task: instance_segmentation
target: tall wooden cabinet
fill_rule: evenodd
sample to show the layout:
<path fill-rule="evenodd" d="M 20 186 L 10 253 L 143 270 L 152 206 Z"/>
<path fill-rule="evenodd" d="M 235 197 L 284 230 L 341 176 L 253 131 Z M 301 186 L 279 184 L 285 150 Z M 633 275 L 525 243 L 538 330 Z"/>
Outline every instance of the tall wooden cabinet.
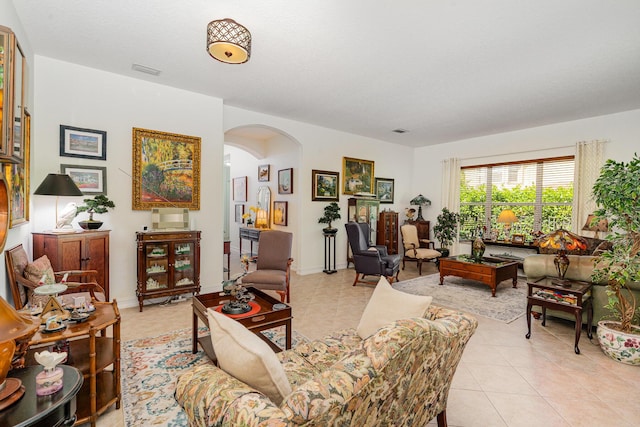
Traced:
<path fill-rule="evenodd" d="M 374 198 L 355 198 L 348 198 L 348 221 L 351 221 L 369 224 L 371 232 L 369 238 L 369 242 L 372 243 L 376 241 L 378 216 L 380 202 Z M 353 261 L 352 253 L 347 241 L 347 268 Z"/>
<path fill-rule="evenodd" d="M 377 227 L 377 245 L 383 245 L 387 247 L 388 254 L 398 254 L 399 241 L 398 232 L 399 228 L 398 221 L 398 213 L 391 211 L 381 211 L 379 215 Z"/>
<path fill-rule="evenodd" d="M 200 231 L 163 231 L 161 232 L 137 232 L 137 287 L 136 294 L 138 298 L 140 311 L 142 311 L 144 299 L 178 295 L 185 293 L 200 293 Z"/>
<path fill-rule="evenodd" d="M 73 270 L 97 270 L 97 283 L 104 288 L 106 301 L 110 301 L 109 292 L 109 230 L 95 230 L 93 231 L 79 231 L 69 234 L 49 233 L 45 232 L 33 233 L 33 256 L 34 260 L 44 255 L 48 256 L 54 271 Z"/>

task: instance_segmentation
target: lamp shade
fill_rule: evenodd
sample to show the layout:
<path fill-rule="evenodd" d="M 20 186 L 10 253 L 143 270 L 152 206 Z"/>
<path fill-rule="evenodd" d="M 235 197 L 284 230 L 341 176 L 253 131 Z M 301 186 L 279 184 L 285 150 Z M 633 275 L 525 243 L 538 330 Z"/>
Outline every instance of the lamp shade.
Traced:
<path fill-rule="evenodd" d="M 64 196 L 82 196 L 83 194 L 81 191 L 73 181 L 69 175 L 65 174 L 52 174 L 47 174 L 47 176 L 35 191 L 34 194 L 39 195 Z"/>
<path fill-rule="evenodd" d="M 514 212 L 510 209 L 504 209 L 499 215 L 496 222 L 501 223 L 512 224 L 516 222 L 518 222 L 518 220 Z"/>
<path fill-rule="evenodd" d="M 609 231 L 609 228 L 607 219 L 600 219 L 599 221 L 595 221 L 596 216 L 593 214 L 589 214 L 587 218 L 586 222 L 582 229 L 584 231 L 590 231 L 594 232 L 594 237 L 598 239 L 598 232 L 605 232 Z"/>
<path fill-rule="evenodd" d="M 217 60 L 225 63 L 236 64 L 240 64 L 248 61 L 251 54 L 251 34 L 246 28 L 235 21 L 227 18 L 220 20 L 215 20 L 210 22 L 207 27 L 207 50 L 212 57 Z"/>
<path fill-rule="evenodd" d="M 432 202 L 421 194 L 419 194 L 419 195 L 413 198 L 410 202 L 411 205 L 415 205 L 420 206 L 425 205 L 430 206 Z"/>

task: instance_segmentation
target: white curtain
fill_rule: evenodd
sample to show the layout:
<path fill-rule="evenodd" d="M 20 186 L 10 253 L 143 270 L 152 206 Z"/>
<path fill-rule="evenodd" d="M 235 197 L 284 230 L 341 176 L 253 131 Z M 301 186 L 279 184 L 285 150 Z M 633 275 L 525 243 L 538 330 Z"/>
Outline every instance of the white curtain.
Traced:
<path fill-rule="evenodd" d="M 460 189 L 460 160 L 457 158 L 450 158 L 442 160 L 442 183 L 441 204 L 443 208 L 446 208 L 453 212 L 459 212 L 460 204 L 460 197 L 459 193 Z M 451 250 L 451 254 L 458 254 L 458 240 L 456 239 Z"/>
<path fill-rule="evenodd" d="M 596 204 L 592 197 L 592 188 L 600 173 L 600 170 L 604 163 L 604 155 L 603 153 L 605 141 L 581 141 L 576 144 L 575 166 L 574 179 L 574 192 L 572 222 L 572 231 L 582 235 L 582 228 L 585 224 L 588 215 L 594 212 L 596 208 Z"/>

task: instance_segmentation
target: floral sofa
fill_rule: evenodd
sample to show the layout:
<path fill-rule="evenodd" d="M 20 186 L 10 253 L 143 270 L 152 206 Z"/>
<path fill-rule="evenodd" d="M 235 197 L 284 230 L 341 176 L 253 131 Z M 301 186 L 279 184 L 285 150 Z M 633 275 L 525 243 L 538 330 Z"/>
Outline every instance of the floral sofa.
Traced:
<path fill-rule="evenodd" d="M 182 375 L 178 380 L 175 397 L 186 413 L 191 426 L 219 426 L 226 425 L 259 426 L 322 426 L 425 425 L 437 415 L 439 426 L 445 426 L 447 397 L 453 376 L 465 346 L 477 327 L 477 321 L 466 314 L 431 305 L 425 318 L 398 320 L 382 328 L 363 341 L 353 329 L 342 330 L 320 340 L 303 343 L 278 355 L 292 389 L 279 406 L 264 395 L 212 365 L 199 366 Z"/>

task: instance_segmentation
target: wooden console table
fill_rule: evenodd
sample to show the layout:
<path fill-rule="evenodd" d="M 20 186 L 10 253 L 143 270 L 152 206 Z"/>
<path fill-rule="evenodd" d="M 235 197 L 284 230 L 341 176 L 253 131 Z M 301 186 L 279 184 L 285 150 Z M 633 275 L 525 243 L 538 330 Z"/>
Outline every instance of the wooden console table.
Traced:
<path fill-rule="evenodd" d="M 242 248 L 242 243 L 243 239 L 250 241 L 250 252 L 249 256 L 252 257 L 254 256 L 253 249 L 253 243 L 259 241 L 260 232 L 268 230 L 268 229 L 242 227 L 241 227 L 239 229 L 239 247 L 240 257 L 243 253 Z"/>

